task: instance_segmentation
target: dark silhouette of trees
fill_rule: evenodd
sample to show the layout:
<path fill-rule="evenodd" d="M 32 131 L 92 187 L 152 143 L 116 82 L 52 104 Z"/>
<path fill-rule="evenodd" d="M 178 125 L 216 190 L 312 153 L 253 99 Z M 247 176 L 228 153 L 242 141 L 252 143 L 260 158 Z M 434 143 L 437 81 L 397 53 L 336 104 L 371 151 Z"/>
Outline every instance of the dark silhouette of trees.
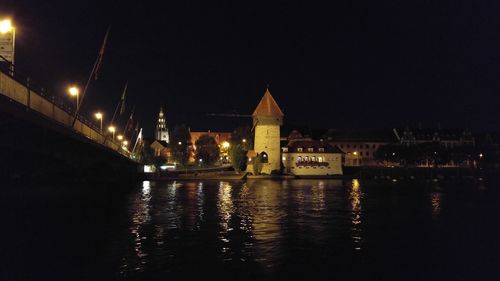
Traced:
<path fill-rule="evenodd" d="M 219 160 L 219 148 L 217 143 L 214 138 L 206 134 L 202 135 L 195 141 L 196 150 L 196 160 L 201 162 L 205 165 L 212 165 Z"/>
<path fill-rule="evenodd" d="M 189 148 L 191 141 L 190 133 L 188 129 L 185 125 L 177 125 L 174 129 L 170 135 L 170 147 L 173 159 L 180 164 L 184 166 L 188 163 L 190 153 Z"/>

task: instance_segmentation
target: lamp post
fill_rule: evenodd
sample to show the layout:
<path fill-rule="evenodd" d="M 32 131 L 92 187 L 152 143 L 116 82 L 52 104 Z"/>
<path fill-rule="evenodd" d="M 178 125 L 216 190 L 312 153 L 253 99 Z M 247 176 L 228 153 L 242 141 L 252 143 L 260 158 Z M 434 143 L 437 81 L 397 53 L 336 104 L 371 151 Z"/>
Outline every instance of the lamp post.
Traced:
<path fill-rule="evenodd" d="M 12 23 L 10 19 L 5 19 L 0 22 L 0 53 L 6 60 L 10 62 L 10 70 L 12 76 L 14 72 L 15 46 L 15 32 L 16 30 Z"/>
<path fill-rule="evenodd" d="M 79 107 L 79 88 L 75 86 L 72 86 L 68 88 L 68 91 L 71 96 L 76 97 L 76 111 L 78 111 Z"/>
<path fill-rule="evenodd" d="M 109 132 L 110 132 L 112 133 L 113 143 L 115 139 L 115 134 L 116 128 L 113 126 L 109 126 L 108 128 Z"/>
<path fill-rule="evenodd" d="M 95 112 L 95 118 L 99 120 L 100 122 L 100 131 L 102 135 L 102 130 L 103 114 L 101 112 L 97 112 L 96 114 Z"/>

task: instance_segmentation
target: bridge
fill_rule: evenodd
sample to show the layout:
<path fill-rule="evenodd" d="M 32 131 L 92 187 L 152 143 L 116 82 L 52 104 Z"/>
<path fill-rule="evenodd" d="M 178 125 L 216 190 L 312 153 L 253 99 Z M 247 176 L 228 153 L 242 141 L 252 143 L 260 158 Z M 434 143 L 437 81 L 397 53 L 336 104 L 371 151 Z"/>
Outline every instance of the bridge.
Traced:
<path fill-rule="evenodd" d="M 60 97 L 50 96 L 27 76 L 22 74 L 18 70 L 12 71 L 12 65 L 5 61 L 0 63 L 0 177 L 21 179 L 32 178 L 36 180 L 49 180 L 55 177 L 61 178 L 109 180 L 116 177 L 136 175 L 137 163 L 130 158 L 130 152 L 105 134 L 98 127 L 83 116 L 75 113 L 71 108 L 63 103 Z"/>

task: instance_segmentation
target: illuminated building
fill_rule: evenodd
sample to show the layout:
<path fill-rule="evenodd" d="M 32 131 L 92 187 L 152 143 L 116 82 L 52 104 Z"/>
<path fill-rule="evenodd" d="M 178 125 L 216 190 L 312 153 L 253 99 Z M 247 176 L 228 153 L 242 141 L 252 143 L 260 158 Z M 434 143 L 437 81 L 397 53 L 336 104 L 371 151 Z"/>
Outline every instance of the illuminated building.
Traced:
<path fill-rule="evenodd" d="M 168 129 L 166 125 L 166 122 L 164 114 L 162 108 L 160 108 L 160 110 L 157 124 L 156 129 L 156 140 L 161 141 L 165 141 L 168 145 L 169 141 L 169 134 Z"/>
<path fill-rule="evenodd" d="M 286 173 L 298 176 L 315 176 L 338 175 L 342 175 L 342 159 L 343 153 L 339 148 L 321 140 L 313 140 L 310 138 L 304 138 L 296 130 L 290 135 L 288 144 L 282 148 L 282 160 Z"/>
<path fill-rule="evenodd" d="M 280 127 L 282 124 L 284 115 L 269 91 L 267 88 L 266 91 L 260 102 L 252 115 L 254 128 L 254 151 L 249 151 L 248 155 L 250 159 L 249 165 L 247 167 L 247 171 L 253 171 L 253 161 L 256 155 L 259 155 L 262 166 L 261 173 L 266 174 L 271 174 L 272 171 L 280 171 L 281 161 L 280 134 Z"/>

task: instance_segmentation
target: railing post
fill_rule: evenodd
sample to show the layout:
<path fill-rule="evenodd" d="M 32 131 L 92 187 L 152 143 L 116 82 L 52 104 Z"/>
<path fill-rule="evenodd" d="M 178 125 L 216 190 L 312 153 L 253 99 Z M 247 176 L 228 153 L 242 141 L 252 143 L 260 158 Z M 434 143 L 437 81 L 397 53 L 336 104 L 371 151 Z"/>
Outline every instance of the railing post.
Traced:
<path fill-rule="evenodd" d="M 30 87 L 30 78 L 28 77 L 26 82 L 27 84 L 27 107 L 29 110 L 31 106 L 30 105 L 31 94 Z"/>
<path fill-rule="evenodd" d="M 52 96 L 52 119 L 55 120 L 55 96 Z"/>

